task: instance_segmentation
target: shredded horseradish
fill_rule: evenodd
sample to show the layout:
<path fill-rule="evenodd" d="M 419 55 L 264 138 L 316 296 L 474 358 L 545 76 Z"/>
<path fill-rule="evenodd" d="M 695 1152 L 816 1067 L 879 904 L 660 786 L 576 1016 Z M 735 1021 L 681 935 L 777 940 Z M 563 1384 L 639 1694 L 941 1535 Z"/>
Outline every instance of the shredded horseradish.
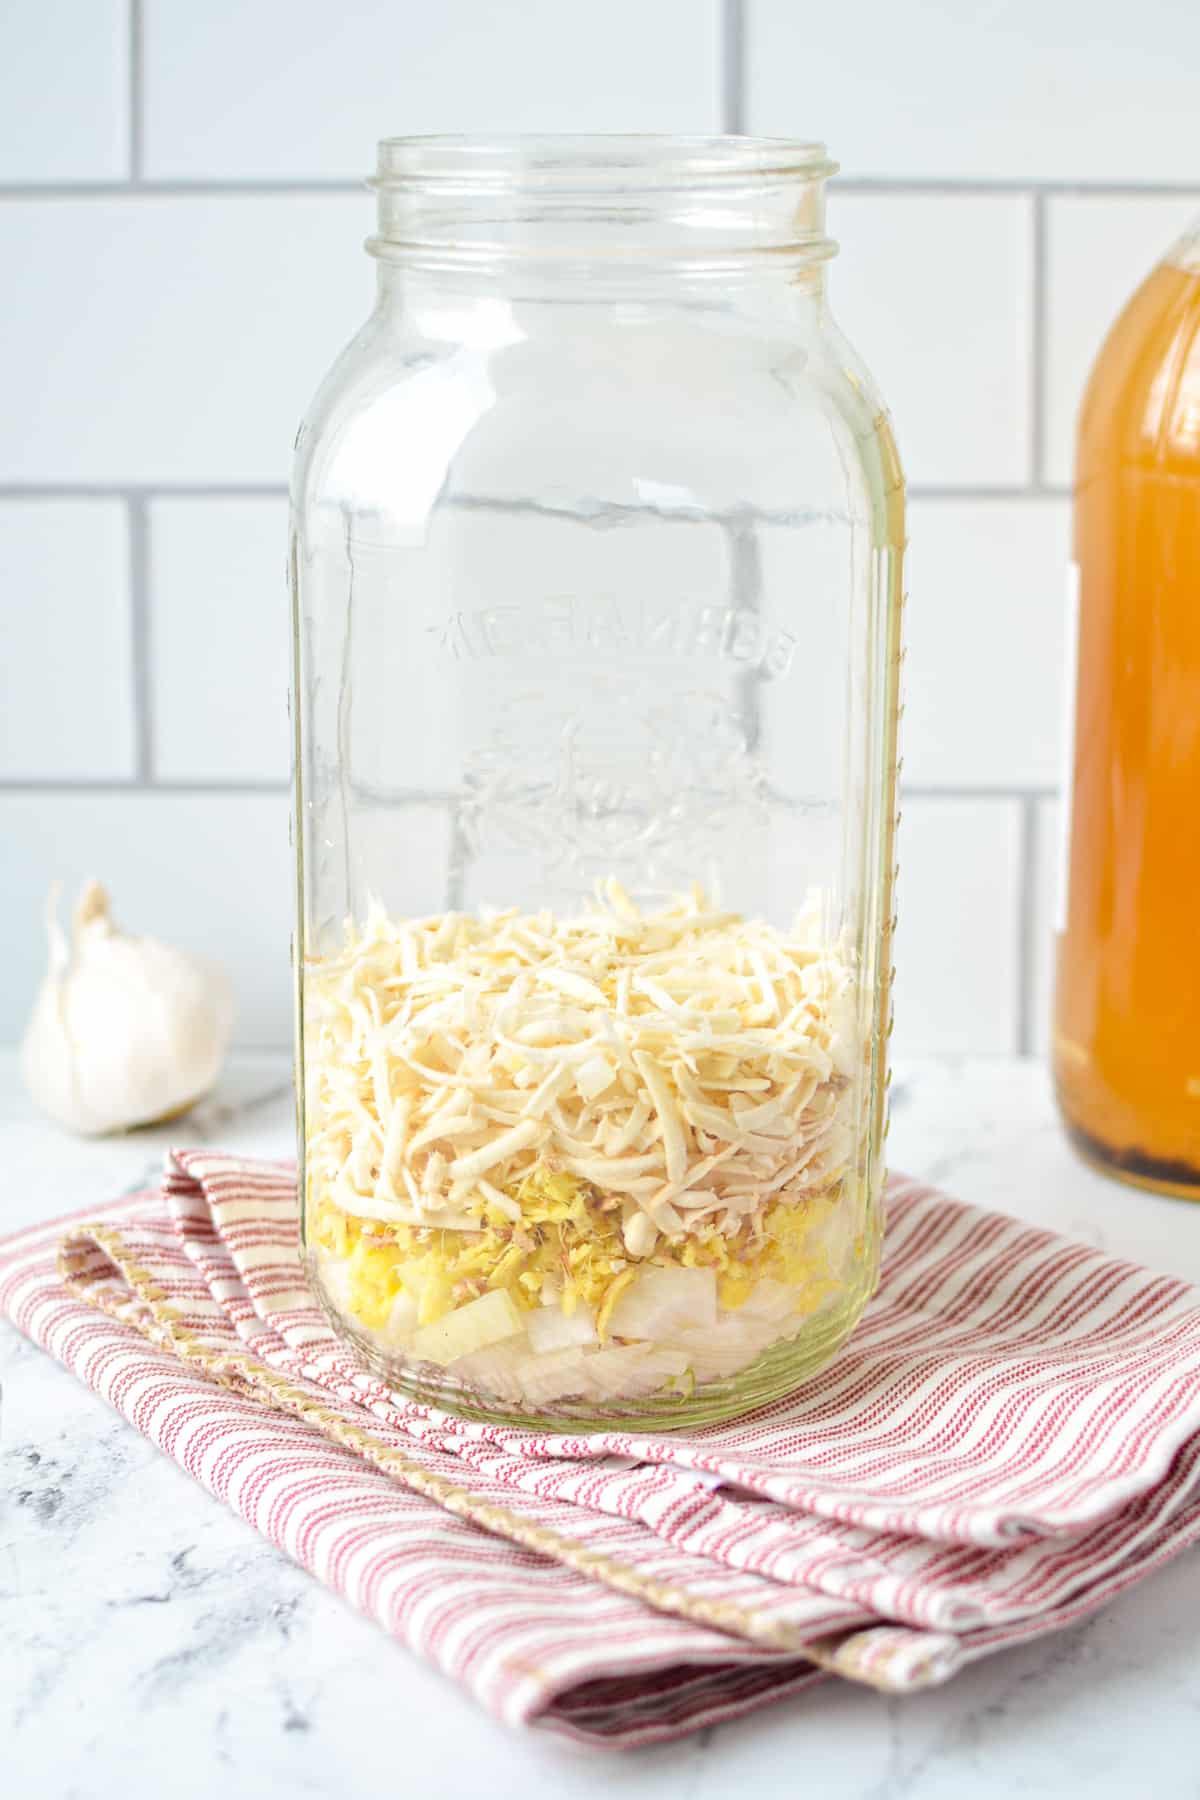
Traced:
<path fill-rule="evenodd" d="M 713 907 L 699 889 L 659 910 L 643 913 L 611 879 L 593 910 L 571 919 L 512 911 L 397 921 L 375 908 L 338 955 L 311 963 L 305 977 L 307 1177 L 310 1234 L 330 1301 L 393 1356 L 436 1363 L 497 1398 L 534 1404 L 570 1395 L 626 1397 L 735 1372 L 838 1292 L 847 1257 L 856 1254 L 859 1042 L 851 961 L 819 938 L 813 915 L 788 934 Z"/>

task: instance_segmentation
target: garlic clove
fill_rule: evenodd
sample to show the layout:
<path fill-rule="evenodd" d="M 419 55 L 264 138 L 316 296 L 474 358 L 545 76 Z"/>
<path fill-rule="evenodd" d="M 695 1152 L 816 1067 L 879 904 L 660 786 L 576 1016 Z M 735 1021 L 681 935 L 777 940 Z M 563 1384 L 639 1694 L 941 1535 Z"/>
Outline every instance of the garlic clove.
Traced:
<path fill-rule="evenodd" d="M 227 1048 L 234 1015 L 233 991 L 223 970 L 154 939 L 129 936 L 114 925 L 105 889 L 95 880 L 86 883 L 75 910 L 69 946 L 56 920 L 57 888 L 52 890 L 48 909 L 49 965 L 22 1044 L 22 1068 L 31 1097 L 48 1115 L 81 1134 L 100 1134 L 150 1123 L 187 1109 L 213 1086 Z"/>

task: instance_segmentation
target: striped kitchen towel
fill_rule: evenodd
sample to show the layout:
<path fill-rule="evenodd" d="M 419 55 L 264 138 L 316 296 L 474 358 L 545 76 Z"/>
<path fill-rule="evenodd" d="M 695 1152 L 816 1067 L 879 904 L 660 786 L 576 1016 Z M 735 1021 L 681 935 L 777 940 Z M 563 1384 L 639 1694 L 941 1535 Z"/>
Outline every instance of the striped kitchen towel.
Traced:
<path fill-rule="evenodd" d="M 511 1723 L 537 1723 L 595 1744 L 624 1747 L 677 1735 L 783 1697 L 830 1673 L 900 1694 L 946 1679 L 973 1658 L 1073 1622 L 1200 1538 L 1200 1295 L 1189 1287 L 894 1177 L 890 1185 L 882 1286 L 839 1358 L 786 1399 L 738 1420 L 675 1437 L 620 1430 L 568 1436 L 462 1421 L 396 1395 L 346 1353 L 307 1297 L 298 1255 L 294 1169 L 200 1152 L 177 1152 L 160 1191 L 26 1232 L 0 1245 L 0 1310 L 275 1543 Z"/>

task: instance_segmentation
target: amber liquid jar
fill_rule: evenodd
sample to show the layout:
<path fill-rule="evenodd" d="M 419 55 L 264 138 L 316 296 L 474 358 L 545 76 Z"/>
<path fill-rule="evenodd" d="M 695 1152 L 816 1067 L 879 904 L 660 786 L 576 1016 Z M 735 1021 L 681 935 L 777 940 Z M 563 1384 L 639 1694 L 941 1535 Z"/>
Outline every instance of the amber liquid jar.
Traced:
<path fill-rule="evenodd" d="M 1071 1137 L 1085 1156 L 1121 1179 L 1162 1192 L 1200 1199 L 1200 235 L 1192 233 L 1151 273 L 1117 320 L 1093 368 L 1081 411 L 1077 447 L 1074 536 L 1077 588 L 1071 632 L 1076 700 L 1064 811 L 1053 1057 L 1057 1098 Z"/>

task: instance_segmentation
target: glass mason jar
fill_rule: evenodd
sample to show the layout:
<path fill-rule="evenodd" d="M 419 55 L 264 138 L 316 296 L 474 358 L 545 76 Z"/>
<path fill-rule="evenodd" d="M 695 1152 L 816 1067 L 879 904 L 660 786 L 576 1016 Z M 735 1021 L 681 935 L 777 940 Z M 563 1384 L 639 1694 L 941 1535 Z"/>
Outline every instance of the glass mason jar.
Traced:
<path fill-rule="evenodd" d="M 827 310 L 823 146 L 749 139 L 390 139 L 379 147 L 376 309 L 322 385 L 299 436 L 293 486 L 298 1054 L 305 1252 L 312 1289 L 337 1330 L 400 1391 L 472 1416 L 578 1424 L 644 1420 L 658 1428 L 717 1419 L 781 1394 L 829 1358 L 853 1327 L 877 1280 L 886 1091 L 903 518 L 903 482 L 884 405 Z"/>

